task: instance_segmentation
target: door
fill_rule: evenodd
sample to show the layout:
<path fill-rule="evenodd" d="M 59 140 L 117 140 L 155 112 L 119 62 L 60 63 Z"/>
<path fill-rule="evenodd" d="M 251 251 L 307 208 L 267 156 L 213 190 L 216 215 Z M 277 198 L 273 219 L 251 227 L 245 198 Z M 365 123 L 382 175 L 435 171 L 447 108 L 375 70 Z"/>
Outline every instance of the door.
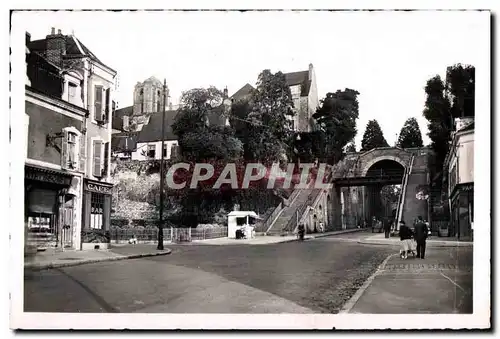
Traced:
<path fill-rule="evenodd" d="M 73 248 L 73 241 L 74 219 L 74 197 L 68 195 L 64 197 L 65 202 L 63 203 L 62 210 L 62 216 L 61 239 L 61 244 L 63 249 L 69 248 Z"/>

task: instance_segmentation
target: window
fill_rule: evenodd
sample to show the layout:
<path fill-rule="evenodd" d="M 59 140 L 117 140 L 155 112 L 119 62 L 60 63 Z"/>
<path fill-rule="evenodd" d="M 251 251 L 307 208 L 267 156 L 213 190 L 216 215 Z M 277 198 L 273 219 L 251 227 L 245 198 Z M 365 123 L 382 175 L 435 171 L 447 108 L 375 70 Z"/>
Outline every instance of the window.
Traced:
<path fill-rule="evenodd" d="M 73 127 L 68 127 L 63 129 L 61 147 L 61 167 L 64 169 L 76 170 L 79 169 L 80 163 L 79 165 L 80 160 L 84 160 L 84 154 L 82 150 L 83 137 L 82 137 L 77 129 Z"/>
<path fill-rule="evenodd" d="M 179 146 L 177 144 L 173 144 L 175 145 L 172 145 L 171 150 L 171 159 L 173 159 L 177 158 L 179 150 Z"/>
<path fill-rule="evenodd" d="M 301 90 L 300 85 L 295 85 L 297 86 L 293 86 L 290 88 L 291 90 L 292 97 L 300 97 L 300 94 Z"/>
<path fill-rule="evenodd" d="M 104 195 L 102 194 L 92 192 L 91 195 L 91 211 L 90 228 L 93 229 L 102 229 L 103 227 L 103 223 L 104 201 Z"/>
<path fill-rule="evenodd" d="M 68 86 L 69 96 L 73 98 L 77 96 L 76 95 L 77 85 L 71 82 L 69 82 Z"/>
<path fill-rule="evenodd" d="M 155 151 L 156 147 L 155 146 L 157 145 L 148 145 L 147 148 L 147 157 L 151 159 L 154 159 L 155 157 Z"/>
<path fill-rule="evenodd" d="M 140 113 L 144 113 L 144 90 L 142 89 L 141 88 L 139 97 L 140 107 Z"/>
<path fill-rule="evenodd" d="M 94 97 L 94 119 L 99 122 L 103 121 L 103 104 L 102 100 L 103 100 L 102 96 L 103 92 L 103 87 L 101 86 L 95 86 Z"/>
<path fill-rule="evenodd" d="M 105 114 L 103 118 L 103 121 L 107 122 L 108 120 L 111 108 L 111 97 L 110 88 L 107 88 L 105 91 Z"/>
<path fill-rule="evenodd" d="M 93 145 L 93 175 L 96 177 L 102 177 L 103 173 L 103 165 L 102 158 L 103 142 L 100 140 L 94 140 Z"/>
<path fill-rule="evenodd" d="M 165 143 L 163 147 L 163 157 L 166 158 L 167 158 L 167 157 L 168 151 L 167 153 L 168 148 L 168 144 Z"/>
<path fill-rule="evenodd" d="M 161 110 L 161 96 L 160 91 L 158 91 L 157 96 L 157 112 L 160 112 Z"/>
<path fill-rule="evenodd" d="M 67 134 L 67 142 L 68 146 L 67 150 L 68 158 L 68 168 L 72 169 L 76 169 L 77 167 L 77 142 L 78 138 L 76 134 L 77 133 L 69 132 Z"/>

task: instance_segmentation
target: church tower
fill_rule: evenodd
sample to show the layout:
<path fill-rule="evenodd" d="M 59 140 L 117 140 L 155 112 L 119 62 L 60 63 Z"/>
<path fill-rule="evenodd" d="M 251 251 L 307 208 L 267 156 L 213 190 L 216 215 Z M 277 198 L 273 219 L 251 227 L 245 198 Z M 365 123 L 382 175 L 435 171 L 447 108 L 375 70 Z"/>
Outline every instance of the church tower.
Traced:
<path fill-rule="evenodd" d="M 134 92 L 134 96 L 133 115 L 141 115 L 164 111 L 163 110 L 163 86 L 162 82 L 153 76 L 141 83 L 139 82 L 135 85 Z M 167 86 L 166 91 L 166 104 L 168 110 L 169 104 L 169 90 Z"/>

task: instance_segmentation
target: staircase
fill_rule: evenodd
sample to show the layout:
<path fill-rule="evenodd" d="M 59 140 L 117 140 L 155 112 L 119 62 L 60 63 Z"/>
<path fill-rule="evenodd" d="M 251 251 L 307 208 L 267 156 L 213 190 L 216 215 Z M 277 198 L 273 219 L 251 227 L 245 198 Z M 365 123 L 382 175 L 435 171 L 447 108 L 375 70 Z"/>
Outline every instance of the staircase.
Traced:
<path fill-rule="evenodd" d="M 419 200 L 416 196 L 419 190 L 419 187 L 428 185 L 427 164 L 427 154 L 423 153 L 412 156 L 408 170 L 405 174 L 402 190 L 402 199 L 400 207 L 398 209 L 398 221 L 405 221 L 407 226 L 412 227 L 415 220 L 418 216 L 422 216 L 425 219 L 427 219 L 427 200 Z"/>

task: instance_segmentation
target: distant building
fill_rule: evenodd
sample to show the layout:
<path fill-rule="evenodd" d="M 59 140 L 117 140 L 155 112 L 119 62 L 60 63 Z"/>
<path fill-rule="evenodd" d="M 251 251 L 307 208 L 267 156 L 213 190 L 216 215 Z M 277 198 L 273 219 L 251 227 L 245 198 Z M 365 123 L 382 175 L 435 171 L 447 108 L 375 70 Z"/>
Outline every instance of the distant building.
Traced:
<path fill-rule="evenodd" d="M 449 235 L 457 237 L 459 239 L 470 240 L 472 235 L 474 216 L 474 118 L 462 118 L 455 121 L 455 131 L 452 135 L 452 139 L 449 151 L 444 162 L 444 166 L 447 176 L 447 194 L 449 201 L 449 207 L 451 215 L 451 222 L 449 231 Z"/>
<path fill-rule="evenodd" d="M 26 34 L 26 57 L 27 69 L 26 92 L 26 125 L 27 143 L 25 188 L 26 204 L 25 220 L 28 230 L 28 236 L 41 247 L 49 247 L 81 249 L 81 231 L 88 229 L 108 230 L 110 223 L 111 200 L 110 161 L 111 119 L 114 106 L 113 97 L 117 72 L 102 62 L 74 35 L 66 35 L 53 29 L 45 39 L 31 41 L 31 35 Z"/>
<path fill-rule="evenodd" d="M 287 84 L 290 88 L 295 111 L 296 115 L 290 119 L 292 122 L 292 130 L 297 131 L 306 132 L 314 129 L 314 125 L 312 117 L 319 105 L 319 101 L 316 82 L 316 77 L 313 65 L 309 63 L 309 69 L 305 71 L 292 72 L 284 74 Z M 244 100 L 249 98 L 253 89 L 254 89 L 248 82 L 247 84 L 234 93 L 231 97 L 234 101 Z"/>
<path fill-rule="evenodd" d="M 153 76 L 141 83 L 137 82 L 134 91 L 134 102 L 132 106 L 115 110 L 113 129 L 112 148 L 112 155 L 120 159 L 142 160 L 140 161 L 160 159 L 162 155 L 161 146 L 162 117 L 163 107 L 163 84 Z M 179 152 L 177 136 L 172 132 L 172 126 L 178 113 L 178 107 L 173 106 L 169 100 L 167 87 L 166 96 L 166 104 L 164 138 L 164 159 L 176 158 Z M 228 125 L 229 121 L 222 113 L 231 107 L 226 99 L 221 106 L 213 110 L 207 117 L 207 124 L 214 125 Z M 227 89 L 223 93 L 227 98 Z"/>

